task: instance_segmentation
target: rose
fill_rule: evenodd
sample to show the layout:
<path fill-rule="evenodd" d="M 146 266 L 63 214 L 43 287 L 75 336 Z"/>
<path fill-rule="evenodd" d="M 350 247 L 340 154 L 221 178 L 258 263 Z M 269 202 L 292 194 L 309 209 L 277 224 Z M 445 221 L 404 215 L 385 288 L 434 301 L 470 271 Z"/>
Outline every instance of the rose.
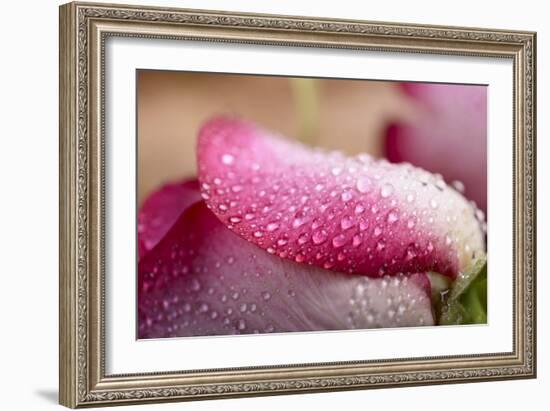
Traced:
<path fill-rule="evenodd" d="M 241 333 L 297 331 L 404 326 L 434 324 L 436 320 L 431 298 L 431 283 L 426 273 L 435 271 L 453 280 L 461 273 L 469 271 L 484 254 L 483 234 L 473 206 L 439 177 L 407 164 L 395 165 L 363 155 L 352 157 L 312 149 L 271 134 L 248 122 L 234 118 L 220 117 L 208 121 L 200 131 L 198 146 L 198 174 L 202 199 L 197 201 L 198 191 L 194 181 L 170 186 L 154 194 L 144 205 L 139 215 L 140 249 L 138 297 L 140 338 Z"/>

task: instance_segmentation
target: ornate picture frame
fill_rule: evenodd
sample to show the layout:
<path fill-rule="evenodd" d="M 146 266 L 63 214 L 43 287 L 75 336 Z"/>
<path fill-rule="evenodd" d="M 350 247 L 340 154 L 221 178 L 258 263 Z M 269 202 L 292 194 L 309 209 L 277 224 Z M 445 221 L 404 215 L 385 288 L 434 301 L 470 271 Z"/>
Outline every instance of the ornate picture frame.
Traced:
<path fill-rule="evenodd" d="M 528 32 L 357 21 L 334 20 L 298 17 L 84 3 L 68 3 L 60 8 L 60 403 L 71 408 L 150 402 L 175 401 L 390 387 L 527 378 L 536 377 L 536 33 Z M 495 57 L 512 60 L 514 73 L 513 148 L 513 216 L 514 220 L 513 351 L 470 355 L 409 358 L 206 370 L 180 371 L 126 375 L 107 375 L 105 369 L 105 206 L 105 102 L 105 41 L 111 37 L 124 37 L 270 45 L 352 49 L 462 56 Z"/>

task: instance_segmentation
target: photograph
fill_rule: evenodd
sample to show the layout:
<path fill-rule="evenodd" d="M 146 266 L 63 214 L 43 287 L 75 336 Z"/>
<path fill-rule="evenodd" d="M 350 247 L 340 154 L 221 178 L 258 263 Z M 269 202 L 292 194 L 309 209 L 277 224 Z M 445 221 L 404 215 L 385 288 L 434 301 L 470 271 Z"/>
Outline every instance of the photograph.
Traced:
<path fill-rule="evenodd" d="M 281 76 L 136 69 L 137 196 L 137 339 L 252 334 L 360 330 L 378 328 L 487 324 L 487 86 L 483 84 L 459 84 Z"/>

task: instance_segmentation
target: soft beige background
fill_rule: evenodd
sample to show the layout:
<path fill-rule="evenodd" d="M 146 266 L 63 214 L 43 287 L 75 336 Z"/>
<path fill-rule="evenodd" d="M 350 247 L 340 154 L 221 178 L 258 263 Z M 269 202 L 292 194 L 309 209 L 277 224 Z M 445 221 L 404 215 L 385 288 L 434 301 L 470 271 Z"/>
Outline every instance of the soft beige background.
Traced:
<path fill-rule="evenodd" d="M 165 71 L 139 71 L 138 76 L 138 195 L 140 204 L 149 193 L 164 183 L 194 175 L 196 169 L 195 148 L 197 132 L 203 122 L 213 115 L 226 113 L 235 114 L 254 121 L 269 129 L 317 146 L 342 150 L 351 154 L 367 152 L 378 156 L 382 154 L 381 136 L 388 122 L 404 117 L 413 108 L 399 90 L 396 83 L 364 80 L 300 79 L 281 77 L 219 74 Z M 304 115 L 311 120 L 305 127 L 303 119 Z"/>

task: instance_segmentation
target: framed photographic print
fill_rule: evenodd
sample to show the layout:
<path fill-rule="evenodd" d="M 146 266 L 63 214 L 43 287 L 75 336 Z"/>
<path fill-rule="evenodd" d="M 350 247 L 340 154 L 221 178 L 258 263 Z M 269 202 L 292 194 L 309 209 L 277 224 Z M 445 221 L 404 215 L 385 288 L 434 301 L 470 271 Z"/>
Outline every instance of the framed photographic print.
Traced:
<path fill-rule="evenodd" d="M 83 3 L 71 3 L 60 7 L 60 403 L 74 407 L 480 381 L 536 377 L 535 226 L 535 33 L 465 28 Z"/>

